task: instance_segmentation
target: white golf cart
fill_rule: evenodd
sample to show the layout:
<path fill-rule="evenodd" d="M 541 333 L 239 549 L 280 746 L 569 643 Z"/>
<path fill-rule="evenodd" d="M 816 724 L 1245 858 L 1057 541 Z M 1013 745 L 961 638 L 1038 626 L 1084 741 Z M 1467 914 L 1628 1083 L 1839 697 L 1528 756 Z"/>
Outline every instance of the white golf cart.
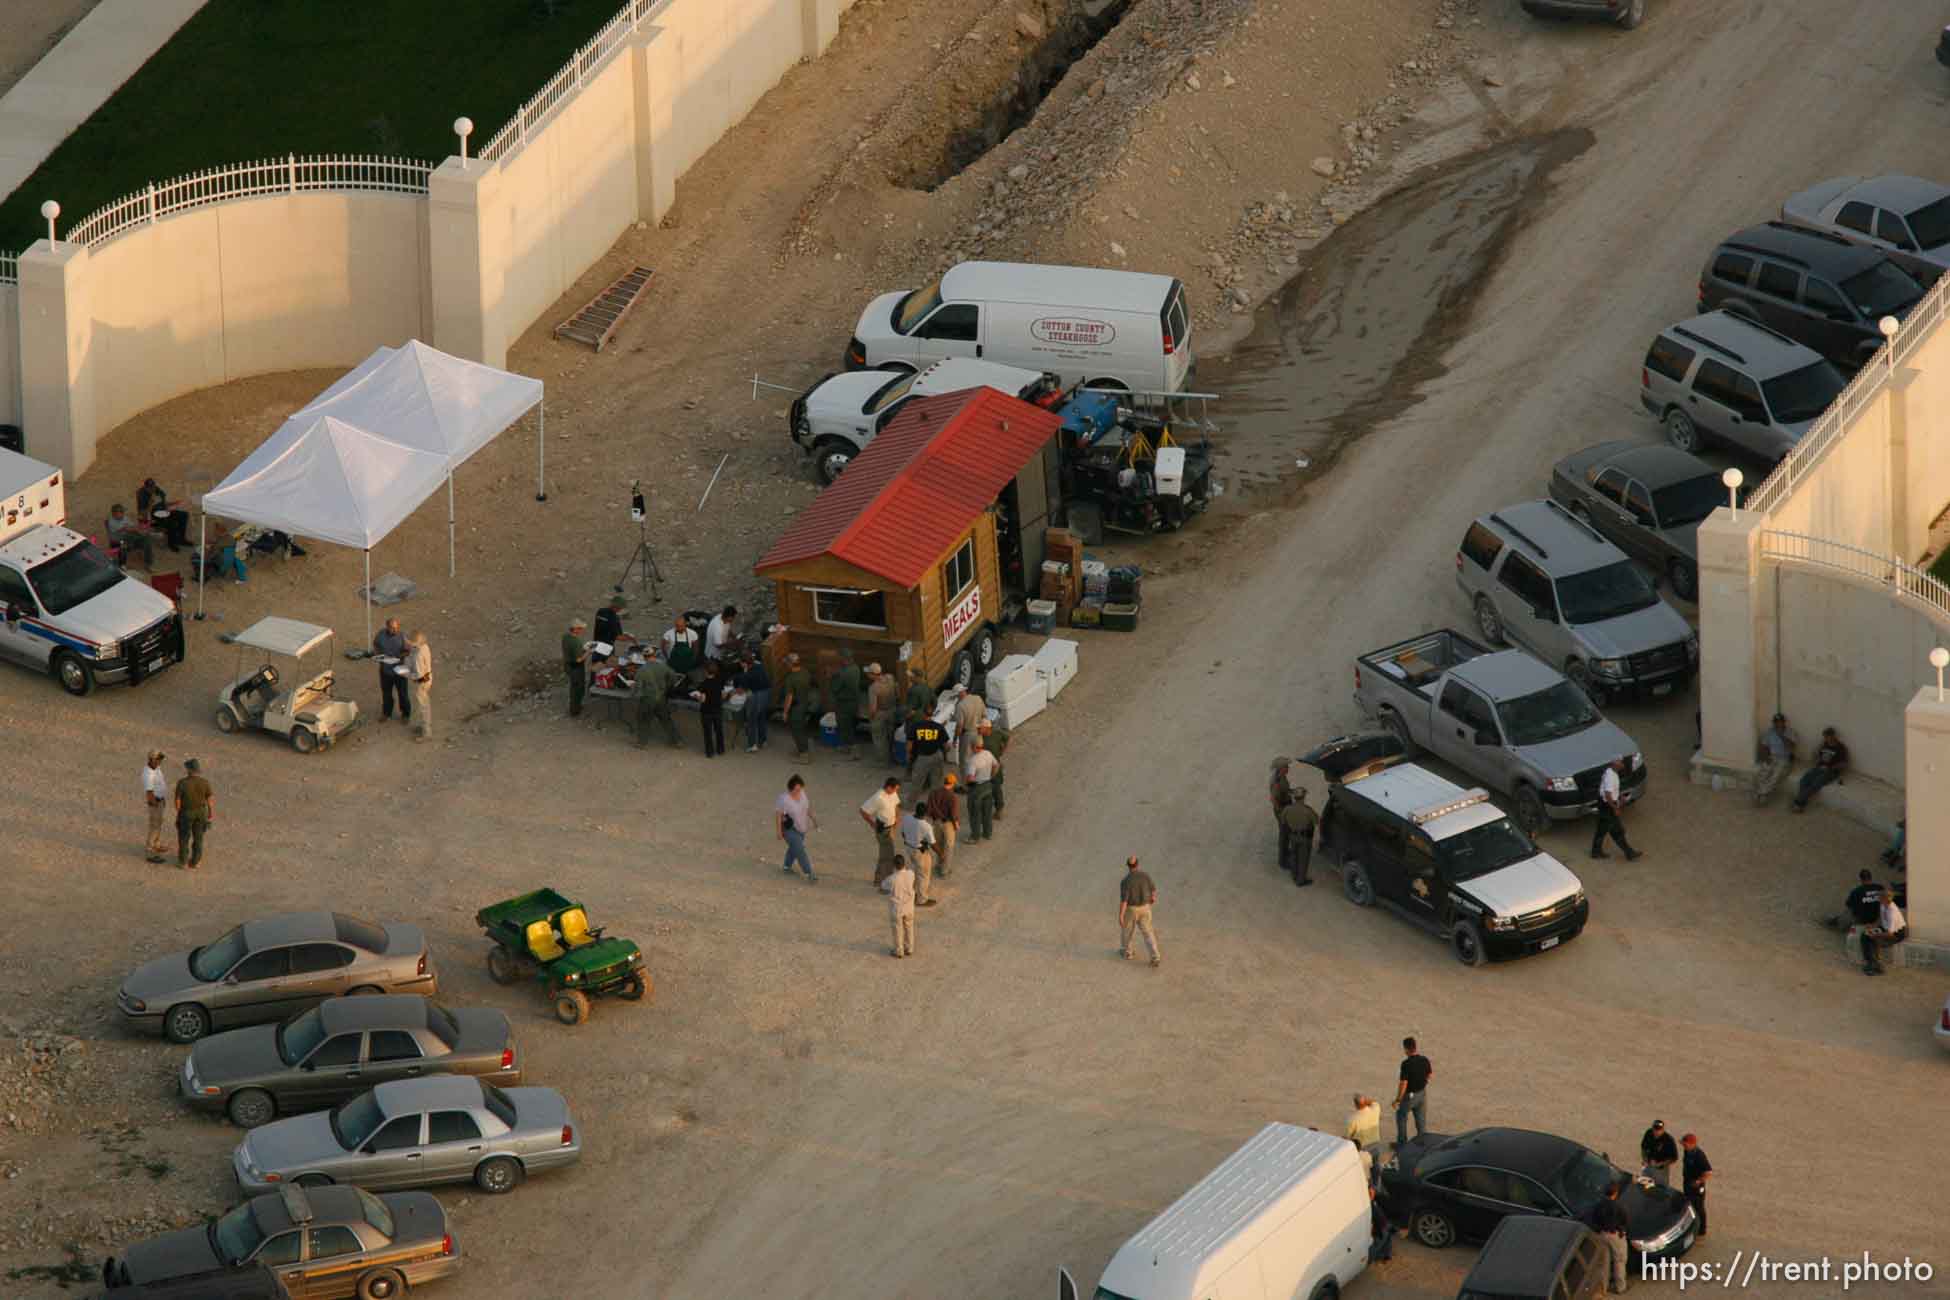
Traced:
<path fill-rule="evenodd" d="M 246 650 L 253 649 L 293 660 L 293 679 L 301 678 L 300 661 L 323 644 L 328 647 L 327 664 L 336 661 L 335 633 L 331 629 L 276 616 L 264 618 L 232 639 L 238 650 L 238 676 L 217 695 L 216 726 L 227 735 L 245 730 L 261 730 L 287 736 L 295 750 L 308 754 L 332 744 L 357 727 L 360 721 L 356 702 L 333 698 L 334 672 L 329 668 L 283 689 L 278 668 L 267 662 L 249 674 L 242 673 Z"/>

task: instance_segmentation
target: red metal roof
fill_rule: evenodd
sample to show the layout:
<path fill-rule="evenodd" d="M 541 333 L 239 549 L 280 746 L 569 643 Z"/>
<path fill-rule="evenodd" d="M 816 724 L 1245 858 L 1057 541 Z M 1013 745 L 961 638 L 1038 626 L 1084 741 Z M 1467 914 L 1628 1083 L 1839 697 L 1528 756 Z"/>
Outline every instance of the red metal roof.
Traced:
<path fill-rule="evenodd" d="M 899 587 L 914 587 L 1059 428 L 1061 419 L 1047 410 L 985 387 L 911 400 L 796 520 L 754 567 L 760 573 L 828 554 Z"/>

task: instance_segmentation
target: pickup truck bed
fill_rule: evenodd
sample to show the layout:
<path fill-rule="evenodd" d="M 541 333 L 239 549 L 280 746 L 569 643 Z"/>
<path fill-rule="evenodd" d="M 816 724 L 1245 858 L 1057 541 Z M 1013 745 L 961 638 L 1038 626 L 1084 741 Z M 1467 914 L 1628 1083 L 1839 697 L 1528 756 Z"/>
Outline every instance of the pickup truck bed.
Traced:
<path fill-rule="evenodd" d="M 1489 652 L 1487 648 L 1448 629 L 1423 634 L 1356 658 L 1358 664 L 1431 698 L 1438 681 L 1448 669 Z"/>

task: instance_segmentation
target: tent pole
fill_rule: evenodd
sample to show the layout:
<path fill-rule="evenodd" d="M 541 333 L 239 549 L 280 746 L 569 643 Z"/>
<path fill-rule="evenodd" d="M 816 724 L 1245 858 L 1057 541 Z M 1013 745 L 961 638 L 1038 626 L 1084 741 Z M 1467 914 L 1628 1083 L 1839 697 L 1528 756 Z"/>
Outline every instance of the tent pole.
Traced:
<path fill-rule="evenodd" d="M 364 553 L 365 585 L 366 600 L 365 604 L 366 624 L 365 628 L 367 644 L 372 644 L 371 622 L 372 602 L 372 587 L 370 573 L 370 550 L 366 549 Z"/>
<path fill-rule="evenodd" d="M 448 477 L 450 551 L 450 580 L 455 576 L 455 518 L 453 476 L 451 468 Z"/>
<path fill-rule="evenodd" d="M 199 546 L 198 591 L 196 621 L 204 620 L 204 589 L 209 561 L 207 550 L 207 515 L 199 512 Z"/>
<path fill-rule="evenodd" d="M 538 477 L 536 501 L 546 501 L 545 478 L 545 398 L 538 406 Z"/>

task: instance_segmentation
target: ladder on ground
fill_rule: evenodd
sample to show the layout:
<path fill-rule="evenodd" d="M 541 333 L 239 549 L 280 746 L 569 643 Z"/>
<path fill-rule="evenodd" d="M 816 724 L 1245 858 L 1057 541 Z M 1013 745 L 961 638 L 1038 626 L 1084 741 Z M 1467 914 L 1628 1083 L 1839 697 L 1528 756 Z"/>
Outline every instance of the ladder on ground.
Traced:
<path fill-rule="evenodd" d="M 653 274 L 650 268 L 637 266 L 611 284 L 579 311 L 553 329 L 554 336 L 583 343 L 600 352 L 647 287 Z"/>

